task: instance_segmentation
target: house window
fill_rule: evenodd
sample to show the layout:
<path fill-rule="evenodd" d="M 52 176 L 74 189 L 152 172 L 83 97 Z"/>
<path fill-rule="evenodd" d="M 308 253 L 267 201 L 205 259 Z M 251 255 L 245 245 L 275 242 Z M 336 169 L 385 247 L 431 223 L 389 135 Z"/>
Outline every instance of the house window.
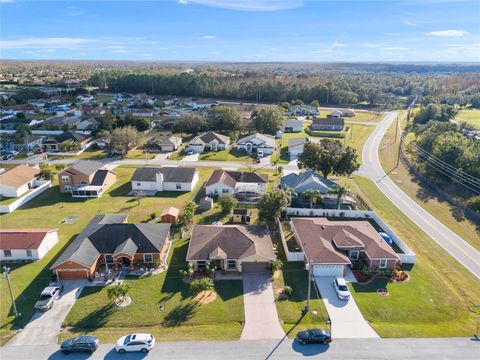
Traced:
<path fill-rule="evenodd" d="M 84 185 L 88 184 L 84 181 L 83 181 L 79 184 Z"/>
<path fill-rule="evenodd" d="M 63 183 L 67 183 L 70 182 L 70 177 L 68 176 L 61 176 L 61 179 Z"/>
<path fill-rule="evenodd" d="M 153 261 L 153 255 L 151 254 L 144 254 L 144 262 L 147 263 L 152 263 Z"/>
<path fill-rule="evenodd" d="M 383 269 L 387 267 L 387 260 L 385 259 L 381 259 L 379 263 L 379 268 Z"/>
<path fill-rule="evenodd" d="M 4 256 L 7 257 L 11 257 L 12 255 L 11 250 L 3 250 L 4 252 Z"/>
<path fill-rule="evenodd" d="M 108 264 L 112 264 L 114 263 L 113 256 L 111 255 L 106 255 L 105 257 L 107 265 Z"/>
<path fill-rule="evenodd" d="M 181 190 L 182 188 L 181 184 L 178 184 L 177 182 L 176 186 L 176 190 Z"/>
<path fill-rule="evenodd" d="M 226 188 L 222 189 L 222 193 L 224 194 L 228 194 L 229 193 L 229 189 L 224 189 Z"/>
<path fill-rule="evenodd" d="M 141 183 L 139 182 L 136 183 L 137 186 L 141 186 Z"/>
<path fill-rule="evenodd" d="M 206 261 L 198 261 L 197 264 L 197 268 L 200 269 L 205 269 L 206 267 Z"/>
<path fill-rule="evenodd" d="M 218 189 L 214 189 L 214 194 L 218 194 Z"/>
<path fill-rule="evenodd" d="M 350 259 L 353 260 L 358 260 L 359 258 L 359 251 L 355 250 L 351 250 L 353 251 L 350 251 Z"/>
<path fill-rule="evenodd" d="M 71 186 L 67 185 L 65 185 L 64 188 L 65 191 L 70 191 L 71 190 Z"/>
<path fill-rule="evenodd" d="M 227 267 L 228 265 L 228 269 L 235 269 L 236 267 L 236 260 L 228 260 Z"/>
<path fill-rule="evenodd" d="M 26 252 L 27 257 L 32 257 L 32 251 L 29 249 L 27 249 Z"/>

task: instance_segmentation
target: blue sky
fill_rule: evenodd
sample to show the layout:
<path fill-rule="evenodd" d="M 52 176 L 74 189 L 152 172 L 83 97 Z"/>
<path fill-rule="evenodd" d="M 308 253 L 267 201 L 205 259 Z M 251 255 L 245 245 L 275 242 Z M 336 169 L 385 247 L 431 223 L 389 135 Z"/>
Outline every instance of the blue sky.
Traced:
<path fill-rule="evenodd" d="M 89 1 L 40 1 L 0 0 L 1 32 L 0 59 L 94 59 L 151 61 L 155 60 L 196 61 L 458 61 L 480 61 L 480 1 L 408 0 L 361 1 L 235 0 Z"/>

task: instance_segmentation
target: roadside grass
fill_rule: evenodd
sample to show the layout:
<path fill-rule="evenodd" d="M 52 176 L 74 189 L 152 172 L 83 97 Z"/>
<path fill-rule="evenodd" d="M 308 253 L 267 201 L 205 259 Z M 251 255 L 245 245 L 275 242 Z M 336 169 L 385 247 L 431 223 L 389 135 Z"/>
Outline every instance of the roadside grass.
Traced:
<path fill-rule="evenodd" d="M 49 268 L 55 259 L 65 248 L 84 228 L 96 214 L 109 213 L 124 213 L 129 215 L 128 221 L 131 223 L 147 221 L 150 213 L 155 212 L 159 215 L 164 207 L 173 206 L 182 209 L 187 201 L 191 200 L 197 190 L 210 175 L 214 169 L 208 168 L 199 169 L 200 179 L 194 191 L 185 193 L 169 192 L 159 193 L 153 197 L 145 197 L 138 203 L 133 196 L 127 195 L 130 190 L 130 180 L 136 167 L 116 167 L 117 181 L 102 198 L 88 199 L 72 198 L 69 194 L 60 194 L 56 177 L 52 187 L 25 205 L 10 214 L 0 215 L 0 223 L 3 228 L 58 228 L 59 243 L 52 249 L 40 261 L 28 264 L 24 264 L 14 267 L 10 275 L 14 294 L 19 312 L 22 313 L 22 317 L 15 321 L 7 285 L 5 281 L 0 281 L 0 325 L 3 330 L 24 326 L 34 313 L 33 305 L 40 292 L 52 277 L 52 273 Z M 78 217 L 74 224 L 62 224 L 61 220 L 69 216 Z"/>
<path fill-rule="evenodd" d="M 86 287 L 63 322 L 69 333 L 83 333 L 87 332 L 100 337 L 101 341 L 112 342 L 112 331 L 106 333 L 104 329 L 115 330 L 117 335 L 127 327 L 130 331 L 145 332 L 144 327 L 154 328 L 162 341 L 171 340 L 220 339 L 225 340 L 239 339 L 244 321 L 243 296 L 243 284 L 240 280 L 215 281 L 215 290 L 219 296 L 212 303 L 205 305 L 199 305 L 191 296 L 188 286 L 179 274 L 179 270 L 186 267 L 185 257 L 189 244 L 188 239 L 177 240 L 173 243 L 170 255 L 169 266 L 166 272 L 141 279 L 128 276 L 124 281 L 132 287 L 129 295 L 132 299 L 132 305 L 122 309 L 117 309 L 107 294 L 107 287 Z M 167 339 L 163 338 L 164 331 L 168 334 Z M 160 305 L 164 306 L 164 310 L 160 311 Z"/>
<path fill-rule="evenodd" d="M 77 156 L 73 157 L 76 159 L 81 160 L 94 160 L 103 158 L 107 157 L 109 151 L 105 150 L 98 150 L 100 149 L 95 150 L 91 149 L 88 149 L 83 152 Z"/>
<path fill-rule="evenodd" d="M 447 226 L 459 236 L 476 248 L 480 250 L 480 225 L 465 217 L 462 211 L 436 196 L 432 191 L 425 187 L 410 173 L 401 160 L 396 167 L 398 157 L 399 145 L 401 131 L 399 129 L 396 142 L 395 139 L 395 123 L 393 123 L 386 133 L 380 145 L 379 155 L 382 166 L 391 179 L 408 195 L 428 212 L 434 216 L 441 222 Z M 405 121 L 402 121 L 401 127 L 405 127 Z M 398 116 L 403 120 L 403 112 Z"/>
<path fill-rule="evenodd" d="M 368 126 L 353 124 L 350 125 L 351 128 L 349 133 L 344 139 L 344 145 L 353 147 L 356 151 L 358 156 L 358 161 L 361 165 L 362 161 L 362 150 L 365 143 L 368 138 L 373 131 L 375 126 Z"/>
<path fill-rule="evenodd" d="M 327 323 L 328 318 L 328 314 L 322 299 L 318 295 L 313 283 L 311 289 L 310 311 L 306 316 L 302 318 L 301 313 L 307 302 L 308 284 L 308 274 L 304 267 L 304 262 L 285 262 L 280 272 L 280 276 L 274 280 L 273 285 L 275 293 L 275 302 L 280 322 L 284 330 L 288 335 L 289 338 L 294 338 L 297 332 L 314 327 L 318 327 L 329 330 Z M 283 301 L 278 298 L 279 292 L 286 286 L 290 286 L 293 291 L 292 295 Z"/>
<path fill-rule="evenodd" d="M 480 109 L 464 109 L 466 110 L 461 110 L 457 115 L 454 120 L 458 122 L 466 122 L 472 125 L 478 129 L 480 129 Z"/>
<path fill-rule="evenodd" d="M 378 279 L 368 285 L 350 284 L 350 289 L 362 313 L 381 337 L 469 337 L 475 332 L 476 324 L 480 311 L 476 305 L 480 303 L 480 289 L 477 278 L 452 257 L 401 212 L 380 191 L 372 181 L 355 175 L 351 184 L 355 189 L 379 215 L 417 255 L 416 262 L 409 271 L 411 280 L 406 283 L 390 283 L 385 279 Z M 386 288 L 390 296 L 382 297 L 375 293 L 378 288 Z"/>

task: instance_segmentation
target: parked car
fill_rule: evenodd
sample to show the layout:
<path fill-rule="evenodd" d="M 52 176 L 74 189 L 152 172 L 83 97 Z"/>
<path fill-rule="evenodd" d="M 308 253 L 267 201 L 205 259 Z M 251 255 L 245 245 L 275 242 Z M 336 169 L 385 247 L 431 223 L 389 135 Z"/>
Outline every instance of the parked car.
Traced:
<path fill-rule="evenodd" d="M 320 329 L 309 329 L 307 330 L 298 332 L 296 338 L 298 342 L 302 344 L 315 343 L 327 344 L 331 342 L 332 341 L 330 333 L 324 330 Z"/>
<path fill-rule="evenodd" d="M 340 300 L 349 300 L 350 296 L 350 293 L 347 285 L 345 279 L 341 277 L 334 278 L 333 285 L 338 296 Z"/>
<path fill-rule="evenodd" d="M 150 351 L 155 345 L 155 338 L 150 334 L 139 333 L 135 334 L 124 336 L 117 340 L 115 348 L 117 352 L 121 353 L 130 352 L 135 352 L 140 351 L 146 353 Z"/>
<path fill-rule="evenodd" d="M 98 348 L 99 344 L 99 338 L 92 336 L 81 336 L 74 338 L 70 338 L 64 341 L 61 345 L 60 349 L 62 353 L 67 354 L 75 352 L 81 352 L 92 353 Z"/>
<path fill-rule="evenodd" d="M 195 152 L 191 149 L 187 149 L 189 150 L 186 150 L 186 154 L 189 155 L 193 155 L 194 153 Z"/>
<path fill-rule="evenodd" d="M 50 285 L 45 288 L 42 292 L 39 299 L 35 304 L 35 309 L 42 311 L 47 311 L 52 308 L 53 304 L 55 300 L 59 299 L 61 292 L 62 288 L 61 284 L 59 285 L 55 283 L 52 285 Z"/>

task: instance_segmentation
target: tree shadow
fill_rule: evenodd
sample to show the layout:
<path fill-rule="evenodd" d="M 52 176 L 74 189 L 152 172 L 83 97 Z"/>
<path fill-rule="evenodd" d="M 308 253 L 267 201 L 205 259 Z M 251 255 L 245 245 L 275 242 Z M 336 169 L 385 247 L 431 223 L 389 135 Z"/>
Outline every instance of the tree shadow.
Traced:
<path fill-rule="evenodd" d="M 389 283 L 389 279 L 385 277 L 378 278 L 378 277 L 372 281 L 366 284 L 355 283 L 351 283 L 351 284 L 355 291 L 360 293 L 363 292 L 369 292 L 374 293 L 379 289 L 387 289 L 387 287 Z"/>
<path fill-rule="evenodd" d="M 114 188 L 107 193 L 109 196 L 116 197 L 127 197 L 129 192 L 131 191 L 131 185 L 130 181 L 129 181 L 119 186 Z"/>
<path fill-rule="evenodd" d="M 183 324 L 191 319 L 196 313 L 198 304 L 193 301 L 189 301 L 191 302 L 184 303 L 177 306 L 166 315 L 162 323 L 162 326 L 169 327 L 175 327 Z"/>
<path fill-rule="evenodd" d="M 109 318 L 115 311 L 117 307 L 113 303 L 109 303 L 109 304 L 101 307 L 90 313 L 84 317 L 76 323 L 71 325 L 71 328 L 73 331 L 80 332 L 85 329 L 90 329 L 94 330 L 103 327 L 107 322 Z"/>
<path fill-rule="evenodd" d="M 218 295 L 223 301 L 227 301 L 238 297 L 243 295 L 243 284 L 242 280 L 222 280 L 220 281 L 215 281 L 214 284 L 215 291 Z"/>

